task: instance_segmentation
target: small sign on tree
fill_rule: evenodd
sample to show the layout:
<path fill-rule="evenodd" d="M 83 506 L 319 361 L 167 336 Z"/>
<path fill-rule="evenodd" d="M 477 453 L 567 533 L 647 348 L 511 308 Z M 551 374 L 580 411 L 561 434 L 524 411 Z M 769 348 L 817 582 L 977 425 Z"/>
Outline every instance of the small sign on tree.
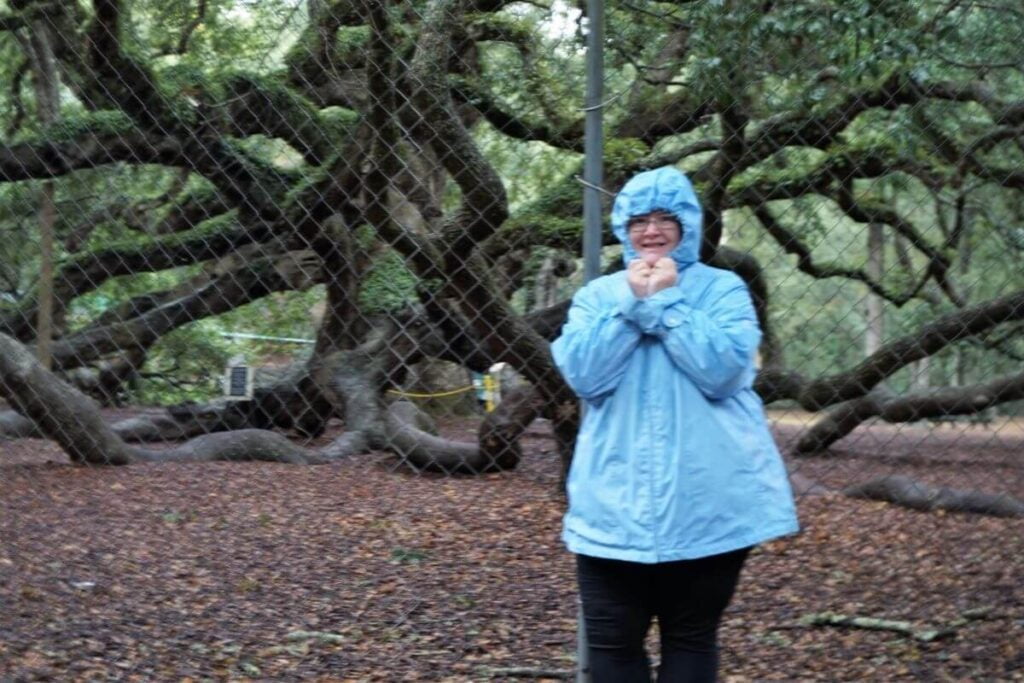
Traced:
<path fill-rule="evenodd" d="M 225 397 L 230 400 L 242 400 L 251 399 L 253 394 L 253 368 L 246 363 L 244 357 L 239 355 L 232 358 L 226 367 L 223 381 Z"/>

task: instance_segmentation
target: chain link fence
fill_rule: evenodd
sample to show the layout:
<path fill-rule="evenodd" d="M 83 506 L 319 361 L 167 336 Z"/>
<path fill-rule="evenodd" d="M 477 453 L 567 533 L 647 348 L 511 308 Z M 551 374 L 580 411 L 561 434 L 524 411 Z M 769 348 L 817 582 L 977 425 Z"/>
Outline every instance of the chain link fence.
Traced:
<path fill-rule="evenodd" d="M 0 125 L 0 679 L 152 680 L 244 679 L 445 680 L 573 676 L 575 641 L 571 568 L 557 544 L 562 475 L 570 460 L 580 413 L 548 352 L 582 279 L 585 19 L 577 2 L 246 0 L 41 2 L 0 2 Z M 1024 15 L 1013 2 L 652 2 L 605 3 L 604 205 L 635 172 L 670 164 L 690 175 L 705 205 L 702 259 L 747 281 L 764 333 L 757 384 L 798 493 L 805 532 L 754 553 L 748 591 L 728 612 L 723 667 L 738 679 L 1013 679 L 1023 666 L 1022 516 L 1024 254 Z M 601 271 L 622 269 L 622 249 L 605 229 Z"/>

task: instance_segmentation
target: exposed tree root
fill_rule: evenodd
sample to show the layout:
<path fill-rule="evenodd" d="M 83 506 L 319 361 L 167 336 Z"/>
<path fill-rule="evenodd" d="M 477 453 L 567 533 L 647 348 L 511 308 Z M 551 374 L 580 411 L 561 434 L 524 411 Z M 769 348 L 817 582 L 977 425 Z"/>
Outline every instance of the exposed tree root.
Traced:
<path fill-rule="evenodd" d="M 956 415 L 973 415 L 998 404 L 1024 397 L 1024 372 L 975 385 L 933 390 L 899 396 L 878 386 L 865 396 L 836 406 L 820 419 L 802 436 L 797 446 L 797 453 L 819 453 L 851 432 L 866 420 L 877 417 L 891 423 L 906 423 L 928 418 L 945 418 Z"/>
<path fill-rule="evenodd" d="M 0 438 L 9 438 L 13 439 L 24 438 L 38 438 L 43 436 L 33 421 L 23 416 L 16 411 L 12 410 L 0 411 Z"/>
<path fill-rule="evenodd" d="M 541 679 L 566 679 L 573 678 L 576 674 L 575 669 L 555 669 L 520 667 L 488 667 L 480 670 L 481 674 L 494 678 L 507 678 L 511 677 Z"/>
<path fill-rule="evenodd" d="M 1008 495 L 987 494 L 975 491 L 964 491 L 942 487 L 934 487 L 921 483 L 902 475 L 891 475 L 864 483 L 844 488 L 843 493 L 853 497 L 884 501 L 914 509 L 927 511 L 942 510 L 958 512 L 969 512 L 1004 517 L 1024 517 L 1024 502 Z"/>
<path fill-rule="evenodd" d="M 184 424 L 169 416 L 155 416 L 123 421 L 112 427 L 103 421 L 97 403 L 43 368 L 22 344 L 0 333 L 0 394 L 17 410 L 2 412 L 4 430 L 21 434 L 31 431 L 55 439 L 76 464 L 117 465 L 145 462 L 269 461 L 299 464 L 319 464 L 378 449 L 390 449 L 415 468 L 452 472 L 478 473 L 513 467 L 518 461 L 519 447 L 500 449 L 495 441 L 487 451 L 474 444 L 460 443 L 436 436 L 434 424 L 413 405 L 399 401 L 386 408 L 380 398 L 381 379 L 386 376 L 379 358 L 373 356 L 383 342 L 381 337 L 354 351 L 338 352 L 318 369 L 322 387 L 346 414 L 349 430 L 320 450 L 300 447 L 274 431 L 254 429 L 237 429 L 203 434 L 169 450 L 150 450 L 127 445 L 126 438 L 140 441 L 187 437 L 192 430 L 224 428 L 224 412 L 214 412 L 208 423 L 193 419 Z M 520 435 L 537 411 L 531 400 L 510 400 L 504 412 L 491 421 L 495 426 L 488 434 Z M 501 418 L 515 413 L 519 422 Z"/>
<path fill-rule="evenodd" d="M 991 610 L 986 608 L 966 612 L 959 618 L 942 627 L 921 627 L 907 621 L 825 612 L 807 615 L 800 620 L 800 626 L 836 626 L 897 632 L 923 642 L 929 642 L 954 635 L 956 630 L 974 620 L 986 618 Z"/>

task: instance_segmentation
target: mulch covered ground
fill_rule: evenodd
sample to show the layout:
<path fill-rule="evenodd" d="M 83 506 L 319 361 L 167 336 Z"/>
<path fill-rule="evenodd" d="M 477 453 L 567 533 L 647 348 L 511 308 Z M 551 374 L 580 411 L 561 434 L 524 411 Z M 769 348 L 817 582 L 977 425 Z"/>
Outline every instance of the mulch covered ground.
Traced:
<path fill-rule="evenodd" d="M 539 423 L 526 439 L 526 459 L 519 470 L 505 474 L 451 478 L 409 473 L 384 456 L 316 467 L 250 463 L 133 466 L 121 468 L 74 467 L 49 443 L 30 440 L 0 442 L 0 680 L 163 680 L 481 681 L 568 676 L 574 663 L 576 611 L 572 560 L 558 541 L 561 509 L 552 441 Z M 801 535 L 762 546 L 752 556 L 723 627 L 722 678 L 727 681 L 772 680 L 1024 680 L 1024 521 L 959 514 L 921 513 L 825 491 L 800 497 Z M 938 427 L 880 425 L 858 429 L 827 458 L 789 459 L 800 480 L 832 489 L 887 473 L 901 472 L 934 484 L 1024 496 L 1024 430 L 1012 425 Z M 801 619 L 826 612 L 904 622 L 917 634 L 839 626 L 809 626 Z M 799 427 L 786 418 L 776 424 L 779 442 L 788 449 Z M 473 424 L 455 420 L 444 426 L 448 435 L 469 435 Z"/>

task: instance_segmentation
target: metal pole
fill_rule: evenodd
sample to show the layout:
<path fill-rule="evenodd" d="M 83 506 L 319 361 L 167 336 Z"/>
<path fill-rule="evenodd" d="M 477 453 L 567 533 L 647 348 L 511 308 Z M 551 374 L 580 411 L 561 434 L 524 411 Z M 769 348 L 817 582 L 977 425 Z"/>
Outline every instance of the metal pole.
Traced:
<path fill-rule="evenodd" d="M 584 223 L 583 243 L 584 277 L 586 283 L 600 275 L 600 263 L 602 222 L 601 196 L 599 190 L 603 185 L 603 113 L 602 109 L 603 91 L 603 49 L 604 31 L 603 0 L 587 0 L 587 39 L 585 117 L 583 213 Z M 589 649 L 586 636 L 582 603 L 578 607 L 576 683 L 591 683 Z"/>
<path fill-rule="evenodd" d="M 602 127 L 603 113 L 602 109 L 603 91 L 603 39 L 604 35 L 603 0 L 587 0 L 587 44 L 585 117 L 583 215 L 584 221 L 583 250 L 585 283 L 600 275 L 600 257 L 602 222 L 601 197 L 599 189 L 603 186 L 603 134 Z"/>

